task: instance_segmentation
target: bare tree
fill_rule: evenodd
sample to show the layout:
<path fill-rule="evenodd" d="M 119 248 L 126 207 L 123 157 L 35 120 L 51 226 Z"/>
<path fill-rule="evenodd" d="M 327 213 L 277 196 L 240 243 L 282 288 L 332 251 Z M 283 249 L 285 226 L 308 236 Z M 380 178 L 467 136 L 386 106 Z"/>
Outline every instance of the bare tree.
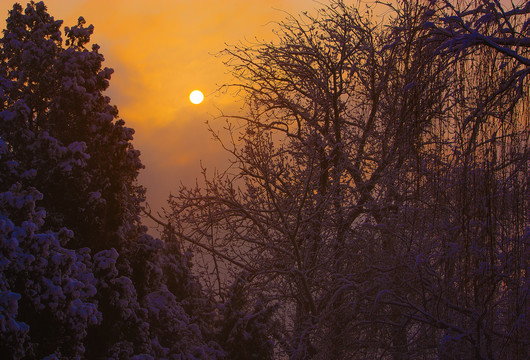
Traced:
<path fill-rule="evenodd" d="M 437 47 L 436 55 L 450 60 L 447 84 L 450 91 L 443 117 L 437 119 L 432 131 L 425 133 L 424 147 L 420 159 L 424 164 L 423 174 L 417 174 L 421 197 L 405 204 L 410 210 L 399 213 L 407 219 L 406 235 L 417 240 L 416 261 L 410 271 L 421 282 L 421 291 L 411 288 L 403 295 L 391 294 L 389 303 L 410 309 L 410 317 L 439 331 L 438 353 L 445 358 L 468 358 L 487 359 L 528 357 L 529 323 L 519 321 L 528 313 L 528 262 L 523 254 L 528 253 L 528 185 L 529 154 L 528 71 L 528 5 L 505 11 L 499 2 L 461 2 L 454 6 L 449 2 L 442 2 L 444 6 L 426 12 L 429 21 L 424 25 L 431 30 L 429 38 Z M 414 299 L 410 294 L 415 292 L 420 296 Z M 438 16 L 435 23 L 429 22 Z"/>
<path fill-rule="evenodd" d="M 527 311 L 528 273 L 524 255 L 528 250 L 528 198 L 522 195 L 528 188 L 528 111 L 520 100 L 527 97 L 525 50 L 516 49 L 517 56 L 489 32 L 505 34 L 502 25 L 523 40 L 527 7 L 503 13 L 512 22 L 492 21 L 486 28 L 474 21 L 474 30 L 496 41 L 502 49 L 484 42 L 466 43 L 463 27 L 454 28 L 447 11 L 454 11 L 465 25 L 467 16 L 503 9 L 477 6 L 460 11 L 449 2 L 403 1 L 392 7 L 385 20 L 337 0 L 313 15 L 290 17 L 279 25 L 277 43 L 244 44 L 226 49 L 227 63 L 248 106 L 246 116 L 227 116 L 228 139 L 216 135 L 233 160 L 232 167 L 205 180 L 205 187 L 183 188 L 170 199 L 167 219 L 180 239 L 205 257 L 213 289 L 223 297 L 228 283 L 242 271 L 246 272 L 248 297 L 276 307 L 270 334 L 275 337 L 278 351 L 292 359 L 322 358 L 411 359 L 469 356 L 489 358 L 519 356 L 529 349 L 525 337 L 529 326 L 518 321 Z"/>

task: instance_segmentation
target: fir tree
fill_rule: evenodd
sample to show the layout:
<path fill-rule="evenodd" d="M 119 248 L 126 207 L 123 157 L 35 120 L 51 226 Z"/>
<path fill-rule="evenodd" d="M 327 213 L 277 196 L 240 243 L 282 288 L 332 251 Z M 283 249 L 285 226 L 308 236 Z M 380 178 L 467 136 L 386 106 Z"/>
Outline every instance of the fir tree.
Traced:
<path fill-rule="evenodd" d="M 10 120 L 2 123 L 4 139 L 11 145 L 23 168 L 36 170 L 35 178 L 30 181 L 46 195 L 42 202 L 48 212 L 47 227 L 66 225 L 77 234 L 74 247 L 90 245 L 92 249 L 105 249 L 111 247 L 118 247 L 138 221 L 138 206 L 142 199 L 143 190 L 135 184 L 138 171 L 143 167 L 139 159 L 139 152 L 133 148 L 131 142 L 134 131 L 124 126 L 124 121 L 118 118 L 118 110 L 103 93 L 108 88 L 112 69 L 102 67 L 103 59 L 96 44 L 90 50 L 86 48 L 93 30 L 93 25 L 85 27 L 85 20 L 80 17 L 77 26 L 64 28 L 67 39 L 64 47 L 60 31 L 62 21 L 58 21 L 48 14 L 44 2 L 32 3 L 24 11 L 17 3 L 10 12 L 1 45 L 2 74 L 6 80 L 3 87 L 5 100 L 3 108 L 12 112 L 14 108 L 24 107 L 27 116 L 12 116 Z M 65 163 L 62 155 L 70 151 L 75 153 L 75 161 Z M 35 146 L 36 138 L 45 138 L 45 142 Z"/>
<path fill-rule="evenodd" d="M 150 237 L 139 221 L 144 189 L 136 184 L 138 172 L 143 166 L 131 142 L 133 133 L 118 116 L 118 110 L 103 93 L 108 87 L 112 70 L 103 66 L 103 58 L 96 44 L 87 49 L 94 28 L 81 17 L 75 27 L 66 27 L 64 44 L 61 32 L 61 22 L 49 15 L 43 2 L 32 2 L 24 9 L 16 3 L 10 12 L 0 45 L 0 145 L 2 151 L 0 179 L 0 248 L 2 276 L 0 280 L 1 350 L 15 358 L 41 358 L 45 356 L 128 359 L 133 358 L 186 358 L 211 359 L 224 354 L 216 343 L 207 341 L 214 336 L 203 313 L 213 312 L 214 306 L 202 294 L 197 282 L 189 273 L 189 258 L 175 250 L 175 246 Z"/>

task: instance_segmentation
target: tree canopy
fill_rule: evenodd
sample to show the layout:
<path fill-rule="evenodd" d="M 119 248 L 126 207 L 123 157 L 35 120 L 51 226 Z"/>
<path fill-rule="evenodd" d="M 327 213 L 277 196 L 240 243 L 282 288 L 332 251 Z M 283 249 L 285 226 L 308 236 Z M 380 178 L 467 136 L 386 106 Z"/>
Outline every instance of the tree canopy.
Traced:
<path fill-rule="evenodd" d="M 213 133 L 233 160 L 229 170 L 204 176 L 205 186 L 184 187 L 170 198 L 167 220 L 179 238 L 210 258 L 203 265 L 214 289 L 222 298 L 234 278 L 245 272 L 247 298 L 274 309 L 268 336 L 275 341 L 277 353 L 292 359 L 402 359 L 455 358 L 498 359 L 525 358 L 529 350 L 528 298 L 529 204 L 529 124 L 528 95 L 530 8 L 526 3 L 507 9 L 498 1 L 400 1 L 363 8 L 335 0 L 317 12 L 291 16 L 277 26 L 277 41 L 249 43 L 228 47 L 223 56 L 236 81 L 231 85 L 245 98 L 245 115 L 225 115 L 229 136 Z"/>
<path fill-rule="evenodd" d="M 133 132 L 118 116 L 118 111 L 104 91 L 108 88 L 112 70 L 103 66 L 104 59 L 97 45 L 89 45 L 94 28 L 79 17 L 77 25 L 64 28 L 64 39 L 61 32 L 62 21 L 52 18 L 43 2 L 32 2 L 25 7 L 15 4 L 9 14 L 0 44 L 0 354 L 12 359 L 69 358 L 102 358 L 125 359 L 181 358 L 210 359 L 223 357 L 225 353 L 216 342 L 217 334 L 212 325 L 217 304 L 204 295 L 197 280 L 190 272 L 190 255 L 174 242 L 162 241 L 147 234 L 139 218 L 145 189 L 137 184 L 137 173 L 143 166 L 132 144 Z"/>

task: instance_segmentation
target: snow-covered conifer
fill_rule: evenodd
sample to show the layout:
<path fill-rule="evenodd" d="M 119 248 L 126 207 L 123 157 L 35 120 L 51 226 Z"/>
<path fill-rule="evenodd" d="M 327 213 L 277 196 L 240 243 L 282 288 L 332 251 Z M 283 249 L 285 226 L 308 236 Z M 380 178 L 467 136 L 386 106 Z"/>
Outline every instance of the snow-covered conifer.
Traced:
<path fill-rule="evenodd" d="M 224 352 L 215 343 L 207 344 L 214 337 L 202 336 L 211 332 L 198 304 L 208 304 L 186 267 L 189 265 L 187 257 L 171 250 L 172 246 L 150 236 L 140 222 L 141 201 L 145 190 L 137 184 L 137 173 L 143 166 L 132 144 L 133 132 L 118 116 L 118 110 L 103 93 L 108 87 L 112 70 L 103 66 L 104 59 L 97 45 L 88 46 L 94 27 L 80 17 L 76 26 L 65 27 L 65 41 L 61 33 L 62 21 L 54 20 L 43 3 L 31 1 L 24 10 L 18 3 L 12 7 L 0 43 L 0 148 L 2 152 L 0 166 L 1 262 L 1 347 L 15 358 L 44 356 L 102 358 L 168 358 L 177 357 L 211 359 Z"/>

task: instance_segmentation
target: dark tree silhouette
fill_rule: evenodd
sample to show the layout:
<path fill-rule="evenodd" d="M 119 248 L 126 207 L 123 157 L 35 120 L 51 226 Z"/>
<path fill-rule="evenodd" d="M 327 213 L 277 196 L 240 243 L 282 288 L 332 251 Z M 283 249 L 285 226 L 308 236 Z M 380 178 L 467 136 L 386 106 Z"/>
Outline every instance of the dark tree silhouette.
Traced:
<path fill-rule="evenodd" d="M 17 105 L 25 113 L 25 118 L 17 117 L 3 123 L 3 139 L 7 141 L 18 158 L 20 168 L 37 170 L 31 184 L 47 194 L 42 203 L 48 211 L 47 226 L 66 225 L 77 234 L 74 246 L 89 246 L 94 249 L 103 249 L 118 245 L 130 230 L 130 225 L 138 221 L 137 216 L 139 204 L 142 200 L 143 190 L 135 184 L 138 172 L 142 167 L 138 151 L 134 150 L 131 143 L 133 130 L 125 127 L 123 120 L 117 119 L 118 110 L 103 93 L 108 87 L 112 69 L 102 67 L 103 57 L 98 51 L 99 47 L 94 44 L 91 50 L 85 48 L 93 31 L 93 26 L 85 27 L 85 19 L 79 18 L 78 25 L 66 29 L 66 47 L 62 46 L 61 28 L 62 21 L 56 21 L 47 12 L 43 3 L 37 3 L 24 10 L 17 4 L 10 13 L 1 43 L 3 76 L 10 82 L 4 84 L 4 109 L 11 111 Z M 46 136 L 50 144 L 34 145 L 36 136 Z M 61 162 L 61 155 L 74 152 L 74 160 Z"/>
<path fill-rule="evenodd" d="M 142 168 L 138 152 L 131 143 L 133 133 L 118 116 L 118 110 L 103 93 L 108 87 L 112 70 L 102 66 L 104 60 L 96 44 L 87 49 L 93 29 L 80 17 L 77 26 L 65 29 L 65 42 L 61 35 L 61 22 L 49 15 L 43 2 L 30 2 L 25 9 L 16 3 L 9 14 L 0 44 L 0 265 L 0 352 L 13 358 L 110 358 L 119 359 L 186 358 L 211 359 L 223 356 L 224 352 L 215 342 L 215 331 L 212 327 L 215 304 L 204 296 L 196 279 L 191 275 L 189 258 L 174 241 L 164 242 L 147 235 L 139 219 L 144 189 L 136 184 L 138 171 Z"/>
<path fill-rule="evenodd" d="M 227 117 L 228 136 L 214 134 L 233 159 L 232 167 L 205 180 L 205 187 L 183 188 L 170 199 L 168 220 L 177 236 L 210 259 L 204 264 L 220 297 L 225 295 L 230 283 L 243 270 L 248 273 L 247 296 L 253 300 L 262 299 L 265 307 L 277 305 L 269 335 L 276 340 L 276 350 L 292 359 L 337 359 L 524 358 L 529 351 L 528 296 L 528 209 L 529 158 L 528 67 L 528 5 L 505 11 L 499 2 L 402 1 L 385 6 L 385 19 L 335 0 L 314 15 L 291 17 L 279 24 L 277 42 L 244 44 L 226 49 L 227 64 L 236 80 L 233 85 L 245 99 L 247 114 Z"/>

